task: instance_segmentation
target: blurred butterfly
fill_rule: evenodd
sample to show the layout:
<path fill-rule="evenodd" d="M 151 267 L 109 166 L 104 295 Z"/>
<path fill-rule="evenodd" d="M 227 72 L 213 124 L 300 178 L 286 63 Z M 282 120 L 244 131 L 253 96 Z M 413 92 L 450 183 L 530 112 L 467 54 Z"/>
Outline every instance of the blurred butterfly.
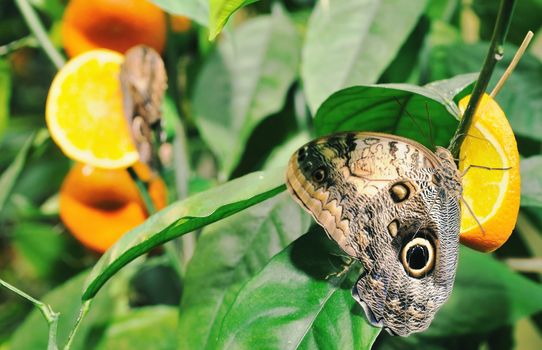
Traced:
<path fill-rule="evenodd" d="M 369 322 L 376 326 L 383 327 L 392 334 L 404 336 L 425 330 L 430 324 L 435 314 L 448 298 L 454 283 L 458 257 L 460 218 L 461 177 L 449 151 L 438 146 L 435 152 L 412 140 L 392 135 L 366 132 L 333 134 L 310 142 L 299 149 L 290 159 L 286 176 L 287 187 L 295 200 L 305 208 L 346 253 L 362 262 L 364 271 L 353 288 L 352 294 L 362 307 Z"/>
<path fill-rule="evenodd" d="M 162 126 L 162 105 L 167 84 L 167 76 L 163 61 L 158 53 L 150 47 L 141 45 L 130 48 L 126 53 L 124 62 L 121 67 L 120 78 L 123 95 L 123 101 L 124 113 L 130 127 L 132 136 L 140 155 L 140 160 L 155 169 L 159 166 L 156 143 L 165 142 L 165 137 Z"/>

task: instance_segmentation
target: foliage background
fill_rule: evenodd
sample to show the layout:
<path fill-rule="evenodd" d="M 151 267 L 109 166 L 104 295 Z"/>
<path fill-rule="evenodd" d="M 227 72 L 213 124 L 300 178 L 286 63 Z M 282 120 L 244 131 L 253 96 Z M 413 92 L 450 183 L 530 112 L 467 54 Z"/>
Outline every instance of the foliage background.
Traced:
<path fill-rule="evenodd" d="M 407 83 L 419 85 L 480 70 L 496 14 L 497 2 L 457 1 L 328 0 L 316 3 L 310 0 L 259 1 L 193 0 L 153 0 L 165 10 L 194 19 L 190 32 L 169 36 L 165 58 L 171 80 L 166 116 L 180 145 L 175 149 L 182 155 L 170 171 L 168 181 L 175 198 L 173 205 L 133 233 L 151 232 L 162 236 L 188 223 L 167 226 L 181 216 L 209 215 L 219 206 L 234 203 L 229 209 L 242 210 L 238 201 L 272 189 L 282 182 L 282 170 L 267 170 L 284 166 L 291 151 L 316 135 L 344 128 L 397 132 L 428 143 L 418 131 L 404 123 L 389 131 L 388 124 L 402 121 L 396 104 L 388 106 L 385 112 L 370 109 L 350 124 L 343 111 L 330 108 L 341 99 L 355 104 L 361 95 L 376 103 L 383 92 L 408 101 L 407 109 L 427 127 L 426 105 L 436 129 L 436 142 L 446 146 L 456 124 L 441 103 L 402 90 L 357 88 L 342 91 L 320 106 L 332 93 L 353 85 L 380 83 Z M 360 268 L 355 266 L 345 276 L 326 278 L 345 264 L 320 229 L 311 225 L 310 218 L 283 193 L 175 241 L 182 274 L 175 272 L 168 258 L 157 251 L 119 271 L 99 293 L 73 344 L 73 349 L 168 348 L 196 349 L 231 348 L 356 349 L 369 347 L 379 332 L 366 324 L 348 291 Z M 60 313 L 59 344 L 63 344 L 78 312 L 85 279 L 99 257 L 81 247 L 59 222 L 57 193 L 70 164 L 43 130 L 46 93 L 56 70 L 39 47 L 13 2 L 1 1 L 0 8 L 0 277 L 51 304 Z M 428 331 L 405 339 L 379 334 L 374 349 L 442 348 L 531 349 L 542 348 L 542 290 L 539 268 L 529 272 L 515 272 L 506 266 L 509 258 L 527 258 L 535 268 L 542 257 L 542 155 L 542 35 L 538 35 L 498 98 L 516 133 L 522 160 L 522 206 L 516 230 L 507 244 L 491 256 L 462 249 L 455 291 Z M 0 348 L 45 349 L 47 329 L 44 319 L 23 300 L 4 289 L 0 290 Z M 527 30 L 540 31 L 542 4 L 539 0 L 519 1 L 510 30 L 506 56 L 493 76 L 499 77 Z M 55 45 L 62 50 L 58 30 L 65 4 L 59 0 L 32 0 Z M 449 100 L 464 94 L 473 76 L 460 76 L 441 90 L 450 92 Z M 217 35 L 232 9 L 239 7 L 215 42 L 206 39 Z M 113 250 L 94 271 L 107 267 Z M 233 181 L 227 181 L 261 169 L 266 171 Z M 175 202 L 189 194 L 198 194 L 185 202 Z"/>

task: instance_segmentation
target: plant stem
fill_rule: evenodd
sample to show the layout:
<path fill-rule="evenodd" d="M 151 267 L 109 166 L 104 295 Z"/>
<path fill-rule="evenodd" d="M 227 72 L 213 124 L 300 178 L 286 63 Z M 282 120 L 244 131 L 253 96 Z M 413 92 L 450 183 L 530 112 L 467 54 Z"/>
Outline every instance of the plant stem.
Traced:
<path fill-rule="evenodd" d="M 25 47 L 36 47 L 38 46 L 38 42 L 35 37 L 36 36 L 30 35 L 24 37 L 11 42 L 0 46 L 0 56 L 3 56 L 11 53 L 12 52 Z"/>
<path fill-rule="evenodd" d="M 34 10 L 27 0 L 14 0 L 19 9 L 25 21 L 33 33 L 36 37 L 39 43 L 47 55 L 56 67 L 58 70 L 65 64 L 65 60 L 60 53 L 56 50 L 54 46 L 50 40 L 44 27 Z"/>
<path fill-rule="evenodd" d="M 48 324 L 49 328 L 48 345 L 47 350 L 58 350 L 57 341 L 57 330 L 59 315 L 59 313 L 53 311 L 50 305 L 44 303 L 34 298 L 12 285 L 0 279 L 0 285 L 26 299 L 32 303 L 38 308 L 46 320 Z"/>
<path fill-rule="evenodd" d="M 150 216 L 156 213 L 156 209 L 152 200 L 149 193 L 146 185 L 137 174 L 132 166 L 127 169 L 135 184 L 145 205 L 147 213 Z M 177 250 L 175 247 L 173 242 L 168 242 L 164 245 L 166 254 L 171 261 L 171 265 L 180 278 L 182 275 L 181 268 L 179 264 L 179 260 L 176 252 Z"/>
<path fill-rule="evenodd" d="M 90 308 L 91 303 L 93 299 L 89 299 L 89 300 L 84 301 L 80 309 L 80 311 L 77 319 L 76 322 L 69 335 L 66 343 L 63 349 L 65 350 L 69 350 L 71 347 L 74 337 L 78 330 L 82 322 L 82 321 L 87 314 Z"/>
<path fill-rule="evenodd" d="M 522 43 L 518 49 L 509 65 L 489 95 L 494 99 L 504 85 L 507 80 L 512 73 L 519 62 L 521 58 L 525 52 L 530 42 L 534 35 L 533 31 L 528 31 Z"/>
<path fill-rule="evenodd" d="M 127 169 L 130 176 L 135 183 L 141 197 L 145 205 L 147 213 L 149 216 L 154 214 L 156 211 L 156 209 L 148 191 L 146 185 L 137 174 L 132 166 Z"/>
<path fill-rule="evenodd" d="M 455 158 L 458 158 L 461 145 L 466 136 L 472 122 L 473 117 L 483 94 L 487 87 L 495 66 L 503 57 L 505 40 L 511 20 L 515 2 L 515 0 L 501 0 L 501 2 L 494 29 L 489 49 L 481 70 L 478 80 L 476 82 L 467 107 L 449 147 L 452 154 Z"/>

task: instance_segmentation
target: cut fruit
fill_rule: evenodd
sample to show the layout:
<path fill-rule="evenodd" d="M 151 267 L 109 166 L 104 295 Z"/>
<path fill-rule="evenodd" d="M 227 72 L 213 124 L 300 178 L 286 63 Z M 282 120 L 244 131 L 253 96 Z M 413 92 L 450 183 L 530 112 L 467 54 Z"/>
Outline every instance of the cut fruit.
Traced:
<path fill-rule="evenodd" d="M 143 222 L 148 217 L 145 206 L 134 182 L 126 170 L 122 169 L 112 170 L 101 169 L 78 163 L 70 171 L 64 180 L 60 192 L 60 217 L 73 236 L 87 247 L 101 253 L 105 251 L 110 247 L 125 233 Z M 149 194 L 156 208 L 161 210 L 166 204 L 167 191 L 164 182 L 157 176 L 153 174 L 145 164 L 139 162 L 134 165 L 134 169 L 142 181 L 147 182 Z"/>
<path fill-rule="evenodd" d="M 123 56 L 113 51 L 105 50 L 92 50 L 69 61 L 59 72 L 54 79 L 50 88 L 46 106 L 46 119 L 47 125 L 53 139 L 65 154 L 74 160 L 97 167 L 111 169 L 125 168 L 135 163 L 140 158 L 134 145 L 126 119 L 123 113 L 122 96 L 119 78 L 120 65 L 123 61 Z"/>
<path fill-rule="evenodd" d="M 493 251 L 505 243 L 511 234 L 516 223 L 520 201 L 520 180 L 519 155 L 515 138 L 509 123 L 504 113 L 498 104 L 489 95 L 483 95 L 466 138 L 461 146 L 459 168 L 462 173 L 470 166 L 462 180 L 463 188 L 463 198 L 466 203 L 461 203 L 461 228 L 460 239 L 463 244 L 479 251 L 488 252 Z M 459 101 L 459 107 L 463 114 L 468 103 L 470 95 Z M 479 167 L 498 168 L 508 170 L 496 170 L 484 169 Z M 472 214 L 467 205 L 470 207 L 476 218 Z"/>
<path fill-rule="evenodd" d="M 67 5 L 63 16 L 61 28 L 64 47 L 69 56 L 73 57 L 90 50 L 104 48 L 124 53 L 132 47 L 141 44 L 151 47 L 161 53 L 165 45 L 167 34 L 167 21 L 164 12 L 151 1 L 145 0 L 70 0 Z"/>

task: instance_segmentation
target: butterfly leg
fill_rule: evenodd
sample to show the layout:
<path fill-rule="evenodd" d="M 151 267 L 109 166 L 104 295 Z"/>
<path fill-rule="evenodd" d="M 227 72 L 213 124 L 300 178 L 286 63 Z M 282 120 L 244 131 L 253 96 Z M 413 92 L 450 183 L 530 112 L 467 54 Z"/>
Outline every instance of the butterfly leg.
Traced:
<path fill-rule="evenodd" d="M 487 170 L 491 171 L 495 170 L 504 171 L 512 169 L 512 167 L 490 167 L 479 165 L 474 165 L 470 164 L 461 174 L 461 177 L 464 177 L 470 169 L 475 168 Z"/>

